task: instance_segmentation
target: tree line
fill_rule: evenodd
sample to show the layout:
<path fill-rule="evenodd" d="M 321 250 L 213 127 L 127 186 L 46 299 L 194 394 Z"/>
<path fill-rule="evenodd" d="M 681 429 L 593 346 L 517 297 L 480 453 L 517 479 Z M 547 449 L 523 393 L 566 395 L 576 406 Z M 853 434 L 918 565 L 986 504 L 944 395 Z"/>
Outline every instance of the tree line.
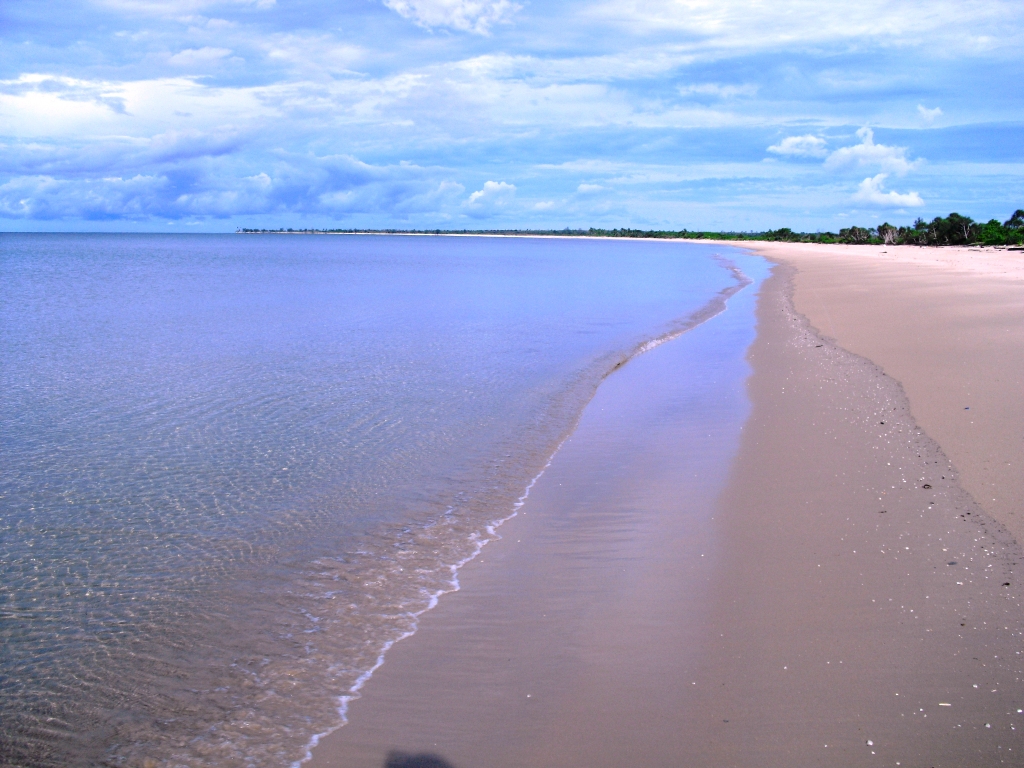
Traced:
<path fill-rule="evenodd" d="M 1001 223 L 996 218 L 985 222 L 976 222 L 969 217 L 954 212 L 945 217 L 936 217 L 930 223 L 919 218 L 910 226 L 895 226 L 887 222 L 872 228 L 853 227 L 841 229 L 837 235 L 823 233 L 818 236 L 817 241 L 856 244 L 910 245 L 934 246 L 957 245 L 1011 246 L 1024 244 L 1024 210 L 1018 209 L 1009 219 Z M 782 230 L 764 233 L 772 239 L 801 241 L 805 236 Z"/>
<path fill-rule="evenodd" d="M 680 230 L 644 230 L 627 228 L 605 229 L 600 228 L 547 230 L 543 229 L 448 230 L 352 229 L 261 229 L 239 228 L 236 232 L 242 234 L 406 234 L 527 236 L 532 235 L 672 239 L 703 239 L 857 244 L 943 246 L 952 245 L 1024 246 L 1024 209 L 1017 209 L 1005 223 L 994 219 L 982 223 L 954 212 L 946 217 L 936 217 L 930 223 L 919 218 L 910 226 L 896 226 L 886 222 L 870 228 L 856 226 L 840 229 L 838 233 L 824 232 L 802 233 L 786 228 L 761 232 L 727 232 Z"/>

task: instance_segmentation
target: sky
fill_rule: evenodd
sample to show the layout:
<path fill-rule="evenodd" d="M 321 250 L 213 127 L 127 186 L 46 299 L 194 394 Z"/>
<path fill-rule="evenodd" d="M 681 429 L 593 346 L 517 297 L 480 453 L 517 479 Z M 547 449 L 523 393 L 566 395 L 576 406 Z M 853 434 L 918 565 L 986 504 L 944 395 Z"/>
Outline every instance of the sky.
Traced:
<path fill-rule="evenodd" d="M 1019 0 L 593 0 L 99 0 L 3 0 L 0 14 L 0 231 L 232 232 L 238 227 L 456 229 L 615 227 L 748 231 L 787 226 L 799 231 L 835 231 L 849 225 L 903 224 L 956 211 L 979 220 L 1005 219 L 1024 202 L 1024 19 Z"/>

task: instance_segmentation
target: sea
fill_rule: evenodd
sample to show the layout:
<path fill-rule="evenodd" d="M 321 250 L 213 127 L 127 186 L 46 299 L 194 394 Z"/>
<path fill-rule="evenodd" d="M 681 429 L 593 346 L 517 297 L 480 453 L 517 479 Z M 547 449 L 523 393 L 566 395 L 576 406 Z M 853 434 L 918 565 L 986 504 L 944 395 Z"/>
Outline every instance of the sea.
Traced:
<path fill-rule="evenodd" d="M 632 358 L 719 312 L 764 263 L 727 246 L 676 241 L 466 236 L 0 234 L 0 766 L 292 766 L 300 763 L 318 736 L 343 725 L 347 709 L 392 644 L 415 633 L 418 618 L 458 586 L 458 568 L 478 553 L 516 510 L 605 377 Z M 747 345 L 750 334 L 732 334 L 717 345 Z"/>

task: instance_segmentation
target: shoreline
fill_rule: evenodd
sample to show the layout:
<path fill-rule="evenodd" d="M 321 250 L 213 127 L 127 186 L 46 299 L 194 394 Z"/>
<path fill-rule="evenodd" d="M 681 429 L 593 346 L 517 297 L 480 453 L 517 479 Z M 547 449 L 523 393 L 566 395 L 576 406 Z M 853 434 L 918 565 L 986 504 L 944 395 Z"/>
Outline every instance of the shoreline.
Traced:
<path fill-rule="evenodd" d="M 1018 542 L 962 489 L 942 449 L 914 421 L 914 395 L 864 355 L 853 354 L 815 331 L 814 315 L 804 318 L 799 268 L 779 265 L 760 293 L 757 337 L 747 356 L 754 369 L 746 387 L 753 406 L 724 491 L 699 498 L 711 518 L 653 534 L 642 515 L 581 539 L 558 536 L 558 513 L 610 473 L 598 444 L 558 477 L 573 489 L 560 496 L 549 474 L 537 485 L 541 499 L 514 522 L 519 540 L 504 539 L 467 570 L 473 581 L 431 616 L 426 632 L 403 645 L 368 688 L 349 725 L 322 742 L 307 765 L 379 766 L 391 753 L 440 755 L 459 768 L 483 765 L 618 765 L 643 751 L 647 764 L 706 765 L 818 765 L 824 760 L 856 765 L 999 763 L 1024 748 L 1019 641 L 1024 632 L 1016 570 L 1023 557 Z M 630 566 L 644 573 L 624 601 L 594 613 L 575 605 L 575 593 L 551 594 L 574 560 L 584 557 L 596 584 L 607 567 L 609 552 L 632 552 L 639 540 L 649 545 Z M 505 696 L 520 689 L 524 679 L 553 699 L 541 722 Z M 544 581 L 526 603 L 508 594 L 521 578 Z M 605 494 L 639 493 L 637 480 L 614 476 Z M 562 626 L 537 621 L 535 609 L 553 599 Z M 639 366 L 628 367 L 634 392 L 620 395 L 619 408 L 645 385 Z M 616 627 L 647 625 L 656 640 L 618 635 Z M 550 640 L 561 637 L 571 649 L 553 652 L 523 627 Z M 613 511 L 612 502 L 587 495 L 591 513 Z M 571 436 L 594 442 L 594 432 Z M 670 618 L 653 615 L 667 606 Z"/>
<path fill-rule="evenodd" d="M 360 698 L 360 692 L 384 664 L 386 655 L 397 643 L 415 636 L 420 618 L 438 606 L 440 598 L 461 591 L 459 573 L 482 554 L 486 546 L 502 539 L 497 530 L 518 516 L 532 489 L 551 465 L 552 461 L 575 431 L 583 412 L 590 405 L 587 401 L 577 418 L 556 446 L 540 471 L 527 484 L 522 494 L 513 505 L 511 513 L 485 525 L 484 536 L 474 534 L 471 538 L 475 548 L 471 554 L 450 566 L 452 580 L 447 586 L 431 595 L 427 606 L 412 615 L 415 621 L 413 627 L 398 637 L 385 643 L 373 667 L 365 671 L 346 692 L 339 697 L 338 712 L 342 721 L 328 731 L 312 735 L 304 757 L 292 764 L 292 768 L 310 764 L 320 743 L 348 724 L 348 709 L 352 702 Z M 750 286 L 753 281 L 729 259 L 715 255 L 715 259 L 732 275 L 736 283 L 721 290 L 694 312 L 672 323 L 671 327 L 658 335 L 639 343 L 627 352 L 602 375 L 591 397 L 591 402 L 598 388 L 610 376 L 635 359 L 713 319 L 726 310 L 730 299 Z"/>
<path fill-rule="evenodd" d="M 352 707 L 349 723 L 322 742 L 306 766 L 380 765 L 392 746 L 413 752 L 428 748 L 456 764 L 534 765 L 541 756 L 533 749 L 542 742 L 558 752 L 560 739 L 538 736 L 558 722 L 572 729 L 574 705 L 563 696 L 585 682 L 589 656 L 607 654 L 606 644 L 619 645 L 614 622 L 598 620 L 601 613 L 635 610 L 636 598 L 617 568 L 607 569 L 609 558 L 660 580 L 673 571 L 662 567 L 677 554 L 665 539 L 666 531 L 631 508 L 638 493 L 677 530 L 671 541 L 690 541 L 690 547 L 711 546 L 706 516 L 740 434 L 745 342 L 732 353 L 733 385 L 719 392 L 713 382 L 702 381 L 722 402 L 667 428 L 662 422 L 664 407 L 681 413 L 692 387 L 677 384 L 673 359 L 695 342 L 717 351 L 722 338 L 708 329 L 735 314 L 718 312 L 668 344 L 642 345 L 627 366 L 618 365 L 602 383 L 517 517 L 507 522 L 484 556 L 466 565 L 462 591 L 448 596 L 424 621 L 416 636 L 391 650 L 387 662 L 367 686 L 363 699 Z M 692 482 L 688 514 L 672 518 L 678 502 L 672 494 L 673 458 L 686 451 L 699 453 L 687 467 L 701 466 L 700 479 Z M 616 671 L 618 689 L 634 674 L 656 685 L 661 671 L 642 663 L 637 669 Z M 687 622 L 662 622 L 646 613 L 651 632 L 675 635 Z M 732 427 L 714 442 L 701 440 L 707 430 L 719 430 L 723 418 Z M 637 382 L 657 388 L 648 400 L 634 398 Z M 729 291 L 752 306 L 754 298 L 741 282 Z M 701 568 L 711 561 L 694 548 L 690 562 Z M 688 374 L 695 382 L 705 378 L 697 365 L 688 365 Z M 684 594 L 671 599 L 687 611 L 693 602 Z M 754 335 L 748 321 L 734 333 Z M 626 464 L 643 471 L 631 479 Z M 521 732 L 538 737 L 519 740 L 513 734 Z M 569 614 L 566 624 L 547 619 Z M 460 750 L 479 755 L 469 763 Z M 621 535 L 624 525 L 639 537 Z M 652 378 L 643 378 L 643 370 L 659 372 Z M 594 715 L 602 719 L 615 713 L 607 710 Z M 698 355 L 692 362 L 714 362 Z M 608 697 L 587 696 L 596 703 Z"/>

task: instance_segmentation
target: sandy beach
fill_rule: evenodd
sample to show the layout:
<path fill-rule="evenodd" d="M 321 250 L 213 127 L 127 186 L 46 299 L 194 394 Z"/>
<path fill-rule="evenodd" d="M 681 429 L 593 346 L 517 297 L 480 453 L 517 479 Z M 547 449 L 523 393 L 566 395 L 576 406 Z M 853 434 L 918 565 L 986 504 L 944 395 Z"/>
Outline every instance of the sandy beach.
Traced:
<path fill-rule="evenodd" d="M 843 347 L 874 362 L 904 387 L 914 419 L 940 446 L 960 472 L 960 483 L 986 511 L 1008 528 L 1019 541 L 1024 541 L 1024 380 L 1024 251 L 975 248 L 922 248 L 910 246 L 821 246 L 765 243 L 750 249 L 796 267 L 794 305 L 819 331 Z"/>
<path fill-rule="evenodd" d="M 1024 742 L 1020 561 L 1024 518 L 1024 405 L 1024 260 L 1020 254 L 778 245 L 754 248 L 777 264 L 757 296 L 757 335 L 747 354 L 746 408 L 715 383 L 716 370 L 686 371 L 686 344 L 703 344 L 700 332 L 726 328 L 730 312 L 632 361 L 607 379 L 517 516 L 460 576 L 463 587 L 423 617 L 417 634 L 395 646 L 349 710 L 349 723 L 322 741 L 307 766 L 629 766 L 1020 765 Z M 723 413 L 736 413 L 737 440 L 730 439 Z M 687 398 L 705 397 L 696 412 Z"/>

